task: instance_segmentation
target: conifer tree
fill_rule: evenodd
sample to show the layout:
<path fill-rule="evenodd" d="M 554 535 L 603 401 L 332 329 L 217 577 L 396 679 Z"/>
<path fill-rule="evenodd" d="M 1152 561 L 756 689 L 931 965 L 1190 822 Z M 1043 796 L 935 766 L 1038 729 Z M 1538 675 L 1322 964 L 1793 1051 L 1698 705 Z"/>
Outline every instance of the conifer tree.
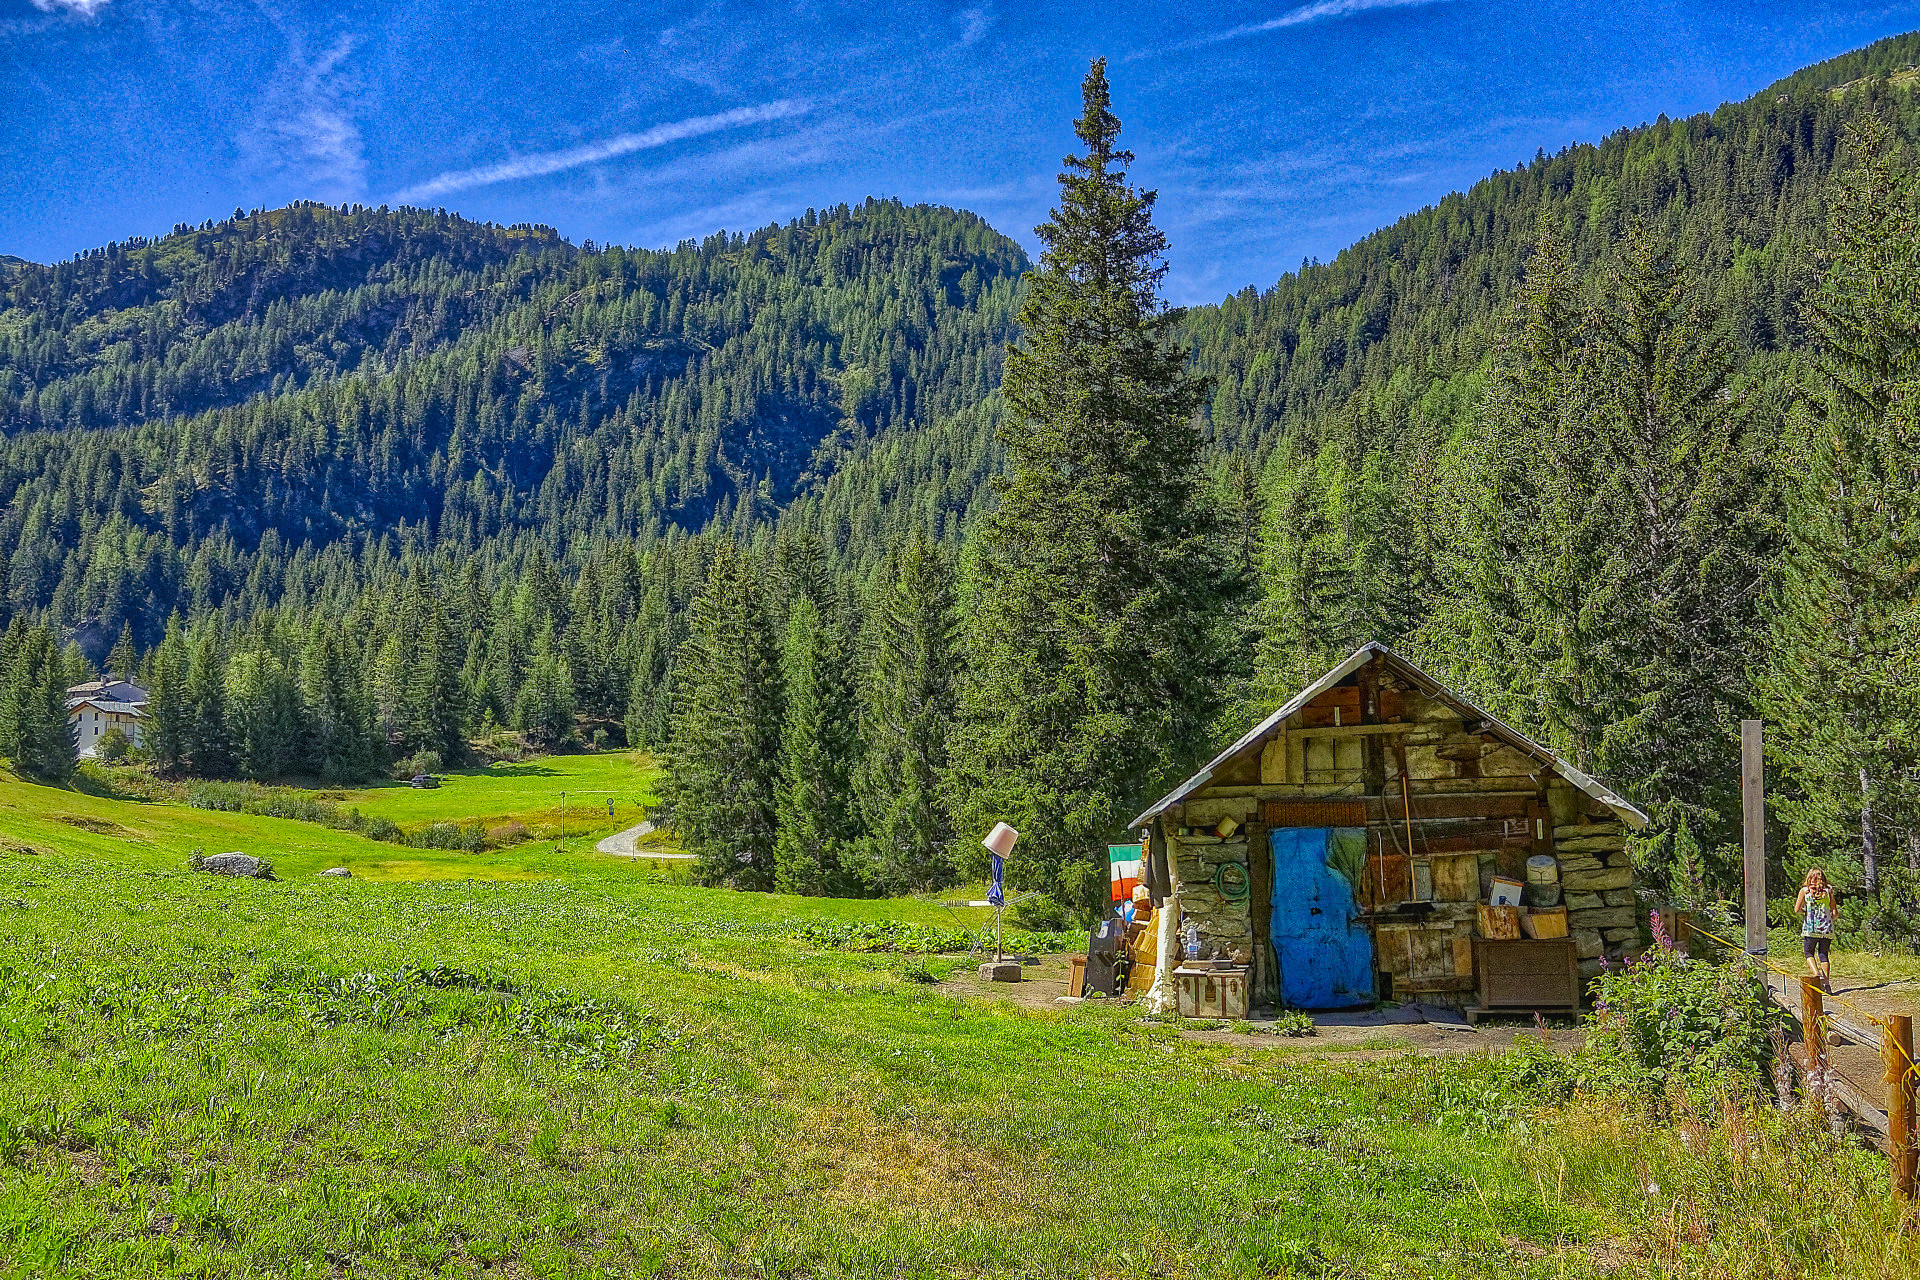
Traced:
<path fill-rule="evenodd" d="M 467 754 L 465 723 L 468 710 L 468 693 L 461 676 L 464 648 L 448 624 L 445 607 L 438 598 L 420 601 L 416 607 L 421 626 L 412 639 L 401 696 L 404 746 L 408 752 L 433 752 L 449 765 L 461 762 Z"/>
<path fill-rule="evenodd" d="M 235 763 L 226 710 L 225 647 L 217 627 L 208 626 L 194 646 L 185 676 L 184 701 L 186 709 L 185 740 L 187 761 L 192 772 L 203 777 L 231 776 Z"/>
<path fill-rule="evenodd" d="M 1059 208 L 1036 232 L 1045 248 L 1020 313 L 1022 342 L 1007 355 L 1002 391 L 1011 411 L 1000 430 L 1012 467 L 982 531 L 957 793 L 970 828 L 1004 818 L 1027 833 L 1013 871 L 1019 883 L 1049 888 L 1091 907 L 1104 888 L 1101 848 L 1162 782 L 1194 763 L 1207 747 L 1230 664 L 1230 605 L 1238 591 L 1221 546 L 1226 534 L 1204 495 L 1202 441 L 1196 422 L 1207 384 L 1186 369 L 1186 351 L 1169 333 L 1178 316 L 1158 298 L 1167 239 L 1152 223 L 1153 195 L 1130 186 L 1103 62 L 1097 60 L 1083 83 L 1084 111 L 1074 129 L 1086 152 L 1066 159 Z"/>
<path fill-rule="evenodd" d="M 1332 550 L 1333 528 L 1321 482 L 1322 463 L 1314 458 L 1298 459 L 1286 448 L 1275 452 L 1269 466 L 1269 506 L 1261 541 L 1260 579 L 1262 590 L 1257 651 L 1248 715 L 1262 717 L 1320 674 L 1336 657 L 1342 629 L 1338 621 L 1346 572 Z M 1334 461 L 1332 451 L 1322 451 L 1325 461 Z"/>
<path fill-rule="evenodd" d="M 782 892 L 847 896 L 859 890 L 854 854 L 861 833 L 851 775 L 859 756 L 858 705 L 853 682 L 853 654 L 842 611 L 832 600 L 824 608 L 802 593 L 791 603 L 782 660 L 784 703 L 775 858 L 775 884 Z"/>
<path fill-rule="evenodd" d="M 299 751 L 305 735 L 297 689 L 273 653 L 262 646 L 235 653 L 226 672 L 226 720 L 236 768 L 241 777 L 264 780 L 280 777 L 299 763 Z"/>
<path fill-rule="evenodd" d="M 370 707 L 350 655 L 332 628 L 318 623 L 313 629 L 301 660 L 301 690 L 307 728 L 307 767 L 320 778 L 332 782 L 364 779 L 377 771 L 384 753 L 372 730 Z"/>
<path fill-rule="evenodd" d="M 180 618 L 176 614 L 169 622 L 161 644 L 151 656 L 149 698 L 143 744 L 146 753 L 162 773 L 176 775 L 185 771 L 190 762 L 193 715 L 187 699 L 187 678 L 190 659 Z"/>
<path fill-rule="evenodd" d="M 26 630 L 12 659 L 6 687 L 0 690 L 0 750 L 11 757 L 20 772 L 48 781 L 62 781 L 71 774 L 74 763 L 74 745 L 66 713 L 65 696 L 67 670 L 50 628 L 43 624 Z"/>
<path fill-rule="evenodd" d="M 956 712 L 959 652 L 953 571 L 938 550 L 916 532 L 895 570 L 880 587 L 872 622 L 871 672 L 863 718 L 866 757 L 860 774 L 862 807 L 869 833 L 869 875 L 877 887 L 892 894 L 927 889 L 947 882 L 953 876 L 953 823 L 942 789 L 949 768 L 948 739 Z"/>
<path fill-rule="evenodd" d="M 699 857 L 695 872 L 706 882 L 761 889 L 773 886 L 781 721 L 781 698 L 778 651 L 769 634 L 752 565 L 731 543 L 722 541 L 714 557 L 705 590 L 694 605 L 690 633 L 679 652 L 672 734 L 664 753 L 663 792 L 682 842 Z"/>
<path fill-rule="evenodd" d="M 110 678 L 128 681 L 134 680 L 138 658 L 130 624 L 124 621 L 119 636 L 108 657 L 106 672 Z"/>
<path fill-rule="evenodd" d="M 1914 781 L 1920 758 L 1920 620 L 1914 600 L 1920 585 L 1920 370 L 1920 194 L 1910 153 L 1877 114 L 1867 113 L 1846 143 L 1849 166 L 1831 201 L 1830 264 L 1810 311 L 1818 343 L 1807 393 L 1789 433 L 1784 494 L 1788 539 L 1775 597 L 1769 665 L 1758 683 L 1772 722 L 1767 748 L 1790 784 L 1774 797 L 1798 844 L 1811 851 L 1854 850 L 1867 894 L 1878 892 L 1889 859 L 1880 846 L 1885 835 L 1904 836 L 1906 860 L 1920 865 L 1920 801 Z"/>
<path fill-rule="evenodd" d="M 574 683 L 566 660 L 554 650 L 550 638 L 544 637 L 532 656 L 514 708 L 514 724 L 540 746 L 552 747 L 570 739 L 573 735 L 576 698 Z"/>

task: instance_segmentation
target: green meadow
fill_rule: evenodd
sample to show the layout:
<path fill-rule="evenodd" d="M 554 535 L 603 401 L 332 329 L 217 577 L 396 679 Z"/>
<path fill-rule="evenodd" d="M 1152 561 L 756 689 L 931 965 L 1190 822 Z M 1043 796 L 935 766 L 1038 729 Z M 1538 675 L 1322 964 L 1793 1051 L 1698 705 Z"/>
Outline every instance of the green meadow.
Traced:
<path fill-rule="evenodd" d="M 1384 1035 L 1374 1050 L 1334 1053 L 1264 1035 L 1197 1040 L 1121 1006 L 1031 1007 L 936 986 L 967 958 L 838 949 L 832 926 L 955 922 L 931 900 L 829 901 L 700 889 L 655 865 L 580 852 L 399 850 L 309 824 L 121 800 L 7 780 L 0 784 L 0 1267 L 6 1276 L 754 1276 L 759 1277 L 1848 1276 L 1913 1274 L 1914 1255 L 1885 1192 L 1885 1164 L 1804 1115 L 1734 1107 L 1705 1124 L 1569 1095 L 1530 1026 L 1498 1057 L 1421 1058 Z M 505 773 L 426 795 L 371 792 L 413 821 L 529 812 L 551 774 Z M 242 848 L 274 857 L 281 881 L 222 880 L 184 870 L 192 848 Z M 315 875 L 346 862 L 354 879 Z"/>

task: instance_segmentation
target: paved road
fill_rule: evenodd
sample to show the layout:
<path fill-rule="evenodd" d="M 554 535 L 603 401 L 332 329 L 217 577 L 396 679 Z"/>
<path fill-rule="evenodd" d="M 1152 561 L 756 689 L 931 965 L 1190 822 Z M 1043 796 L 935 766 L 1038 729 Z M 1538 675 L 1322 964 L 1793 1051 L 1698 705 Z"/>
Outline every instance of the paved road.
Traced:
<path fill-rule="evenodd" d="M 604 838 L 597 843 L 596 848 L 599 852 L 623 857 L 668 860 L 694 860 L 696 855 L 681 853 L 672 853 L 638 849 L 637 842 L 655 830 L 655 824 L 650 821 L 644 821 L 635 826 Z"/>

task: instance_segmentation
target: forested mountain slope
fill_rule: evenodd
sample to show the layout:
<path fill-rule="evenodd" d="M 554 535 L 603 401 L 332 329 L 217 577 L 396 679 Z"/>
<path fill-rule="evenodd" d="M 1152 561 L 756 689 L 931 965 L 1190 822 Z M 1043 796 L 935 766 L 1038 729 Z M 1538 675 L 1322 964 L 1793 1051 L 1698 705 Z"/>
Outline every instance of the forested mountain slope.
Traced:
<path fill-rule="evenodd" d="M 660 252 L 568 245 L 547 228 L 482 226 L 440 213 L 296 205 L 98 250 L 53 266 L 11 263 L 0 290 L 0 624 L 43 623 L 27 683 L 55 690 L 57 637 L 97 661 L 116 640 L 151 651 L 174 617 L 182 623 L 150 667 L 171 677 L 187 732 L 162 762 L 202 773 L 300 768 L 366 768 L 392 751 L 461 750 L 462 733 L 505 724 L 551 742 L 574 732 L 573 712 L 612 733 L 660 743 L 683 717 L 679 648 L 691 633 L 714 681 L 773 689 L 762 738 L 778 737 L 783 682 L 822 682 L 808 724 L 846 720 L 853 667 L 891 652 L 893 693 L 858 712 L 874 759 L 950 729 L 932 710 L 888 728 L 889 707 L 944 707 L 964 673 L 951 597 L 994 588 L 950 553 L 977 530 L 1002 468 L 1000 373 L 1028 263 L 1020 248 L 969 213 L 876 200 Z M 1723 840 L 1731 724 L 1765 705 L 1818 707 L 1821 681 L 1785 671 L 1808 646 L 1773 627 L 1779 598 L 1806 636 L 1832 632 L 1830 583 L 1807 566 L 1860 558 L 1801 538 L 1832 504 L 1804 463 L 1826 438 L 1806 426 L 1837 331 L 1817 342 L 1821 305 L 1872 314 L 1904 351 L 1900 317 L 1830 291 L 1831 214 L 1866 174 L 1897 213 L 1919 131 L 1916 33 L 1830 61 L 1708 115 L 1642 125 L 1496 175 L 1275 284 L 1185 313 L 1178 330 L 1206 384 L 1208 464 L 1235 568 L 1259 589 L 1228 594 L 1242 681 L 1220 733 L 1370 638 L 1398 644 L 1649 804 L 1682 864 L 1685 824 Z M 1822 840 L 1894 802 L 1823 761 L 1793 765 Z M 268 752 L 298 720 L 306 759 Z M 914 802 L 934 813 L 932 748 Z M 1860 375 L 1904 405 L 1894 370 Z"/>
<path fill-rule="evenodd" d="M 367 539 L 407 531 L 451 550 L 533 536 L 560 560 L 589 540 L 723 526 L 744 532 L 788 516 L 863 565 L 906 526 L 954 538 L 986 499 L 983 482 L 998 467 L 993 391 L 1024 255 L 970 214 L 875 202 L 661 253 L 567 245 L 547 228 L 482 226 L 443 214 L 301 205 L 107 247 L 54 266 L 19 265 L 0 291 L 0 553 L 7 557 L 3 608 L 110 638 L 124 619 L 149 643 L 173 610 L 217 607 L 248 578 L 271 600 L 292 548 L 362 550 Z M 1634 128 L 1493 177 L 1278 283 L 1189 313 L 1183 331 L 1214 383 L 1212 433 L 1231 453 L 1263 459 L 1285 438 L 1316 441 L 1336 421 L 1361 449 L 1446 433 L 1466 414 L 1544 216 L 1568 237 L 1577 263 L 1598 262 L 1633 225 L 1661 225 L 1712 278 L 1745 354 L 1795 346 L 1822 219 L 1821 188 L 1848 119 L 1887 91 L 1836 96 L 1834 88 L 1920 59 L 1920 37 L 1905 36 L 1810 69 L 1716 114 Z"/>
<path fill-rule="evenodd" d="M 492 228 L 437 214 L 299 206 L 21 270 L 0 296 L 0 414 L 12 434 L 0 451 L 0 546 L 7 553 L 6 609 L 112 634 L 124 619 L 149 643 L 172 611 L 220 607 L 233 585 L 252 576 L 269 603 L 292 550 L 361 552 L 368 540 L 410 529 L 466 553 L 531 530 L 558 558 L 590 538 L 653 538 L 667 528 L 762 524 L 863 439 L 980 408 L 994 385 L 1024 254 L 972 215 L 872 201 L 746 236 L 717 236 L 665 252 L 575 250 L 542 228 Z"/>

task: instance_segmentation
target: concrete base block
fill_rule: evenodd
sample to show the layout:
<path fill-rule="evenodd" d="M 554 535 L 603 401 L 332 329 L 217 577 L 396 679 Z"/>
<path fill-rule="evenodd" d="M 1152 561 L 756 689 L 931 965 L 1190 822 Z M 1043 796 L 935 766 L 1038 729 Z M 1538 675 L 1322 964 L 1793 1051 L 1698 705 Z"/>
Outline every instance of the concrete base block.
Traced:
<path fill-rule="evenodd" d="M 979 966 L 979 976 L 982 981 L 1018 983 L 1022 980 L 1020 964 L 1011 960 L 987 962 Z"/>

